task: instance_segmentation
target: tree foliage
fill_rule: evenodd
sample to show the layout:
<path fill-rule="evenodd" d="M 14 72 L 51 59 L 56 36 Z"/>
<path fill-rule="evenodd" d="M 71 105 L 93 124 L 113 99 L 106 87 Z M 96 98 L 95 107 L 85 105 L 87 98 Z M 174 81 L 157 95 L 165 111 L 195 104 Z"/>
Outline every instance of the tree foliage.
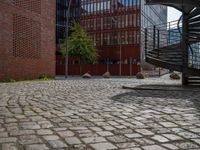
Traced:
<path fill-rule="evenodd" d="M 62 42 L 60 46 L 62 54 L 65 56 L 68 54 L 70 56 L 72 56 L 79 57 L 79 58 L 81 62 L 86 61 L 92 63 L 96 60 L 97 56 L 97 52 L 94 46 L 94 42 L 92 40 L 87 34 L 84 29 L 83 29 L 79 23 L 77 23 L 74 21 L 73 23 L 72 32 L 67 41 L 66 40 Z M 68 52 L 66 49 L 66 44 L 68 47 L 67 46 Z"/>

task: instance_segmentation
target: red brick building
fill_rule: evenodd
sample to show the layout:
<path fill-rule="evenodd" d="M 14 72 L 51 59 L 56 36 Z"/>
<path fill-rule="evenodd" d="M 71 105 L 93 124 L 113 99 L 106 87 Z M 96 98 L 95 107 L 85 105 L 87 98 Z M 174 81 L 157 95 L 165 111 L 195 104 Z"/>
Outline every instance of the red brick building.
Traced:
<path fill-rule="evenodd" d="M 53 76 L 55 75 L 55 37 L 55 24 L 56 0 L 1 0 L 0 3 L 0 80 L 9 79 L 14 79 L 18 80 L 23 79 L 31 79 L 36 78 L 42 75 Z"/>
<path fill-rule="evenodd" d="M 167 22 L 167 7 L 163 6 L 149 6 L 145 5 L 145 0 L 73 0 L 74 4 L 71 9 L 69 17 L 71 21 L 74 18 L 79 21 L 82 26 L 86 31 L 90 37 L 93 41 L 99 55 L 97 62 L 94 64 L 88 64 L 86 61 L 82 66 L 82 72 L 80 72 L 79 65 L 77 60 L 73 58 L 69 58 L 69 62 L 68 69 L 69 75 L 79 75 L 89 71 L 93 75 L 101 75 L 107 71 L 108 71 L 113 75 L 135 75 L 146 65 L 150 65 L 145 63 L 144 58 L 144 37 L 143 32 L 144 28 L 153 25 L 158 24 L 162 24 Z M 64 6 L 67 6 L 69 0 L 57 0 L 59 5 L 58 10 L 59 10 L 57 23 L 59 26 L 59 31 L 57 28 L 57 42 L 61 39 L 65 38 L 66 14 L 63 10 Z M 65 60 L 62 56 L 57 53 L 56 73 L 59 75 L 63 75 L 65 72 Z M 62 26 L 62 32 L 59 32 Z M 62 7 L 60 5 L 64 5 Z"/>

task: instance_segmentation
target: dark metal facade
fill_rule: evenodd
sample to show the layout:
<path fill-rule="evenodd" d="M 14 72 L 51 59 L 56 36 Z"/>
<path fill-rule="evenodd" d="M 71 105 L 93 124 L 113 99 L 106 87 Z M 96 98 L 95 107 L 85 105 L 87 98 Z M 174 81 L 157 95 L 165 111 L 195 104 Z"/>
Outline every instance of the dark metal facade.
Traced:
<path fill-rule="evenodd" d="M 64 39 L 66 35 L 66 26 L 67 26 L 66 22 L 67 16 L 67 12 L 69 1 L 70 0 L 56 0 L 56 41 L 58 45 L 60 39 Z M 75 20 L 79 21 L 80 19 L 80 0 L 72 0 L 70 11 L 69 18 L 69 22 L 68 27 L 70 28 L 71 25 L 73 20 Z"/>

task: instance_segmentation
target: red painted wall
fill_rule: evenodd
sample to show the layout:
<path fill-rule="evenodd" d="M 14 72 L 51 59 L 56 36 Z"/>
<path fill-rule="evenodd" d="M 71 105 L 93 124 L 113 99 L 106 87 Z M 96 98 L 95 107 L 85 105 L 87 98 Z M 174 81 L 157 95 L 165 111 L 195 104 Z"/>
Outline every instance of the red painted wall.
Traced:
<path fill-rule="evenodd" d="M 69 64 L 68 67 L 68 71 L 69 75 L 83 75 L 83 74 L 88 72 L 92 75 L 102 75 L 107 71 L 108 71 L 113 75 L 119 76 L 120 74 L 120 65 L 118 64 L 112 64 L 108 65 L 102 64 L 85 64 L 81 65 L 82 74 L 80 70 L 80 65 L 78 64 Z M 139 66 L 136 64 L 132 65 L 128 64 L 122 64 L 121 67 L 121 75 L 125 76 L 136 75 L 138 71 L 139 73 L 140 71 L 140 66 Z M 64 57 L 58 55 L 57 57 L 56 70 L 56 74 L 59 75 L 64 75 L 65 73 L 65 61 Z"/>

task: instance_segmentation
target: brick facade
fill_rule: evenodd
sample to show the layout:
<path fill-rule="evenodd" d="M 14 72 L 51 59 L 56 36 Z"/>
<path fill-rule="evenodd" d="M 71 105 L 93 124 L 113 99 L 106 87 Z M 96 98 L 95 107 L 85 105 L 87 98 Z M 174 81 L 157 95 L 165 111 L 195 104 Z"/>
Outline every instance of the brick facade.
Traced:
<path fill-rule="evenodd" d="M 56 0 L 1 0 L 0 3 L 0 80 L 7 79 L 14 79 L 18 80 L 27 79 L 31 79 L 36 78 L 42 75 L 55 76 L 55 24 Z"/>

